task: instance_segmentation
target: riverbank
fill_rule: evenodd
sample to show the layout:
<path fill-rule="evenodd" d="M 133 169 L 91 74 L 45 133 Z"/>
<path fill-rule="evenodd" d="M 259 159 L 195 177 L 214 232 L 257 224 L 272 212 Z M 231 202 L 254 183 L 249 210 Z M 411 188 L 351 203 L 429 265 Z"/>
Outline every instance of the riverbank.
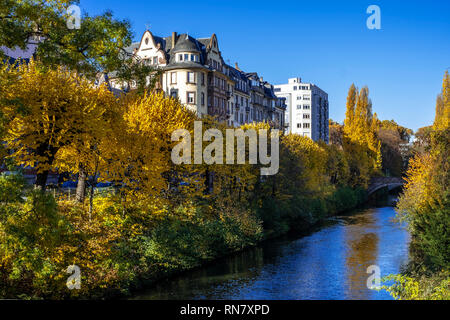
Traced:
<path fill-rule="evenodd" d="M 0 268 L 0 280 L 3 284 L 0 289 L 0 297 L 5 298 L 38 299 L 109 299 L 129 296 L 134 292 L 181 273 L 201 267 L 226 256 L 255 246 L 266 240 L 281 236 L 293 230 L 306 231 L 330 216 L 355 208 L 366 200 L 366 192 L 362 189 L 343 187 L 328 193 L 316 193 L 316 198 L 309 195 L 295 196 L 283 199 L 272 197 L 261 197 L 255 202 L 247 201 L 247 207 L 237 206 L 230 202 L 204 202 L 184 202 L 172 210 L 166 210 L 164 215 L 146 214 L 149 209 L 138 206 L 129 208 L 125 216 L 116 195 L 100 195 L 94 198 L 95 213 L 91 216 L 82 206 L 70 201 L 57 201 L 51 193 L 43 193 L 38 190 L 28 190 L 26 199 L 13 202 L 7 198 L 0 208 L 5 219 L 1 220 L 2 239 L 0 249 L 6 252 L 7 246 L 14 245 L 14 251 L 3 256 Z M 68 277 L 66 270 L 69 265 L 79 266 L 81 274 L 81 285 L 79 290 L 68 290 L 66 284 Z M 4 194 L 21 196 L 23 192 L 20 176 L 4 177 L 9 192 Z"/>
<path fill-rule="evenodd" d="M 409 251 L 409 238 L 407 229 L 393 221 L 396 213 L 391 201 L 379 201 L 375 204 L 365 204 L 360 208 L 331 217 L 313 227 L 307 232 L 293 232 L 261 243 L 256 246 L 220 259 L 196 269 L 158 282 L 152 286 L 133 294 L 132 299 L 145 300 L 248 300 L 303 300 L 314 299 L 337 300 L 368 299 L 383 300 L 392 298 L 386 291 L 369 290 L 366 285 L 368 275 L 366 271 L 371 264 L 380 266 L 382 276 L 399 272 L 408 261 Z"/>
<path fill-rule="evenodd" d="M 367 192 L 363 189 L 340 188 L 329 197 L 316 199 L 310 199 L 299 197 L 295 197 L 291 199 L 282 201 L 277 201 L 274 199 L 266 199 L 260 208 L 254 209 L 254 213 L 263 220 L 263 234 L 256 242 L 233 251 L 217 252 L 214 258 L 205 260 L 199 260 L 192 266 L 188 268 L 170 269 L 162 270 L 158 273 L 154 274 L 150 277 L 143 277 L 134 282 L 131 286 L 129 292 L 122 297 L 130 297 L 138 292 L 142 292 L 143 289 L 152 287 L 162 281 L 168 280 L 186 273 L 203 268 L 213 264 L 217 261 L 247 250 L 260 245 L 270 240 L 274 240 L 286 235 L 291 232 L 302 233 L 307 233 L 330 217 L 359 208 L 367 202 Z"/>

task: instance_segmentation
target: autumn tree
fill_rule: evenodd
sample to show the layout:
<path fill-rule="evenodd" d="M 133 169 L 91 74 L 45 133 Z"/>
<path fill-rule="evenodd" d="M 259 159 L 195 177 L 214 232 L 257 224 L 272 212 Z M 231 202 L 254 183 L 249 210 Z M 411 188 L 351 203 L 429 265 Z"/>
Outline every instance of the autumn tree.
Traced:
<path fill-rule="evenodd" d="M 343 144 L 344 130 L 344 126 L 330 119 L 329 124 L 329 136 L 330 144 L 335 145 L 341 148 L 342 148 Z"/>
<path fill-rule="evenodd" d="M 7 122 L 4 139 L 8 148 L 12 152 L 11 156 L 19 164 L 33 166 L 38 170 L 38 174 L 36 184 L 45 190 L 47 177 L 50 171 L 56 169 L 55 164 L 56 156 L 60 149 L 74 143 L 81 143 L 86 135 L 92 135 L 94 130 L 99 130 L 98 122 L 108 105 L 115 97 L 103 86 L 98 88 L 87 79 L 62 67 L 55 69 L 46 69 L 39 62 L 31 61 L 28 65 L 19 64 L 12 67 L 4 63 L 0 69 L 0 78 L 5 78 L 11 80 L 0 88 L 1 96 L 1 110 Z"/>
<path fill-rule="evenodd" d="M 192 132 L 194 127 L 193 123 L 197 118 L 195 113 L 189 110 L 176 99 L 165 97 L 163 93 L 140 95 L 136 93 L 131 93 L 122 97 L 119 103 L 122 113 L 113 126 L 111 132 L 102 142 L 99 147 L 101 151 L 105 169 L 100 171 L 100 178 L 115 183 L 120 189 L 125 201 L 138 201 L 143 200 L 148 202 L 151 198 L 155 202 L 166 203 L 167 195 L 172 188 L 175 179 L 174 166 L 171 158 L 172 150 L 177 144 L 172 138 L 172 133 L 180 128 Z M 195 184 L 203 182 L 187 174 L 181 174 L 189 190 L 195 189 Z M 185 167 L 179 166 L 180 173 L 189 172 Z M 175 186 L 180 188 L 180 183 Z"/>
<path fill-rule="evenodd" d="M 382 158 L 381 151 L 381 143 L 377 137 L 378 123 L 376 115 L 372 115 L 372 103 L 369 97 L 369 91 L 367 87 L 362 88 L 359 93 L 356 87 L 352 85 L 349 90 L 347 101 L 347 106 L 346 117 L 344 123 L 344 148 L 351 171 L 350 177 L 353 185 L 367 185 L 370 176 L 377 173 L 381 167 L 381 162 Z"/>
<path fill-rule="evenodd" d="M 153 89 L 159 77 L 159 72 L 154 67 L 141 63 L 138 58 L 126 50 L 132 43 L 131 27 L 129 22 L 115 19 L 110 11 L 100 15 L 92 16 L 85 14 L 81 17 L 79 28 L 68 28 L 67 23 L 71 18 L 68 9 L 71 5 L 79 4 L 79 1 L 65 0 L 52 0 L 48 1 L 30 0 L 25 1 L 11 0 L 0 0 L 0 46 L 25 49 L 32 41 L 38 44 L 34 56 L 43 66 L 51 68 L 62 66 L 70 70 L 77 72 L 93 82 L 106 77 L 113 71 L 119 80 L 128 84 L 135 83 L 138 91 L 142 93 Z M 77 196 L 78 202 L 84 202 L 85 188 L 89 164 L 79 163 Z M 88 140 L 85 145 L 93 152 L 97 147 Z"/>
<path fill-rule="evenodd" d="M 413 236 L 413 246 L 418 249 L 419 263 L 423 263 L 433 270 L 437 268 L 448 270 L 450 263 L 449 241 L 450 219 L 449 209 L 450 205 L 449 196 L 450 165 L 449 161 L 450 155 L 450 128 L 448 118 L 448 113 L 450 108 L 448 97 L 450 86 L 448 72 L 446 72 L 443 82 L 442 93 L 438 96 L 435 122 L 429 133 L 429 144 L 428 148 L 417 154 L 411 161 L 407 174 L 407 184 L 398 204 L 398 214 L 409 222 L 409 227 Z"/>
<path fill-rule="evenodd" d="M 442 90 L 441 94 L 438 96 L 436 106 L 436 115 L 434 125 L 434 130 L 444 130 L 449 127 L 450 119 L 450 76 L 448 71 L 446 71 L 443 81 Z"/>

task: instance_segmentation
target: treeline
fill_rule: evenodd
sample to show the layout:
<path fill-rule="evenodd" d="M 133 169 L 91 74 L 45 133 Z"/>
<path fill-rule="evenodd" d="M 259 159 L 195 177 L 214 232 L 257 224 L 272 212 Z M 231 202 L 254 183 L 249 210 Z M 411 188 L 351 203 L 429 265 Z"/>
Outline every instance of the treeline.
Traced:
<path fill-rule="evenodd" d="M 330 120 L 330 143 L 336 145 L 350 153 L 354 153 L 355 157 L 351 163 L 355 172 L 359 172 L 358 178 L 353 182 L 366 183 L 373 176 L 381 175 L 398 177 L 402 177 L 405 173 L 411 156 L 411 152 L 409 144 L 414 131 L 398 124 L 393 120 L 379 120 L 377 114 L 372 114 L 372 103 L 369 97 L 369 91 L 366 86 L 359 91 L 353 84 L 349 90 L 347 101 L 347 107 L 346 116 L 344 124 L 340 124 Z"/>
<path fill-rule="evenodd" d="M 295 135 L 282 135 L 280 143 L 280 169 L 278 174 L 263 178 L 260 174 L 261 165 L 174 165 L 170 155 L 177 142 L 172 142 L 171 134 L 182 127 L 192 133 L 198 116 L 177 101 L 162 94 L 133 92 L 116 98 L 104 85 L 98 86 L 78 73 L 62 67 L 51 68 L 36 60 L 26 64 L 2 65 L 0 69 L 0 102 L 2 153 L 2 163 L 18 174 L 0 175 L 0 297 L 5 298 L 53 298 L 104 297 L 127 293 L 141 284 L 150 282 L 177 271 L 189 269 L 228 253 L 253 245 L 264 239 L 282 234 L 292 229 L 304 230 L 329 215 L 353 208 L 365 200 L 365 190 L 371 174 L 379 170 L 379 143 L 375 142 L 375 133 L 370 125 L 360 133 L 366 137 L 362 140 L 344 127 L 343 146 L 314 142 L 307 138 Z M 45 191 L 45 178 L 49 171 L 67 172 L 78 177 L 78 186 L 82 196 L 73 201 L 59 198 Z M 81 270 L 81 289 L 69 291 L 66 286 L 67 267 L 76 264 Z M 32 166 L 38 170 L 37 188 L 28 188 L 19 172 L 24 166 Z M 357 110 L 365 115 L 365 121 L 372 121 L 367 94 L 362 94 Z M 95 195 L 94 187 L 105 180 L 114 185 L 108 194 Z M 215 128 L 224 132 L 227 126 L 212 119 L 203 119 L 203 129 Z M 267 123 L 244 125 L 241 129 L 272 130 Z"/>
<path fill-rule="evenodd" d="M 450 163 L 450 78 L 447 71 L 443 81 L 442 93 L 437 97 L 436 116 L 433 126 L 420 130 L 414 145 L 414 154 L 407 172 L 407 184 L 404 192 L 399 201 L 397 210 L 400 218 L 407 222 L 412 236 L 411 250 L 412 260 L 408 270 L 405 274 L 388 277 L 395 282 L 389 287 L 385 287 L 397 298 L 404 299 L 450 299 L 450 203 L 449 199 Z"/>

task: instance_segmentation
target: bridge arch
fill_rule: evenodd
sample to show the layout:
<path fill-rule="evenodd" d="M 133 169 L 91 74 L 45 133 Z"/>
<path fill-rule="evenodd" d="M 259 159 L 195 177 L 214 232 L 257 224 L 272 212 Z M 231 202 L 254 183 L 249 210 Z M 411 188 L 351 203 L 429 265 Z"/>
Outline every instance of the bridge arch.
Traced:
<path fill-rule="evenodd" d="M 390 191 L 394 189 L 398 188 L 404 185 L 405 181 L 401 178 L 400 178 L 378 177 L 380 178 L 374 178 L 371 182 L 367 191 L 368 191 L 368 195 L 370 195 L 381 189 L 386 188 Z"/>

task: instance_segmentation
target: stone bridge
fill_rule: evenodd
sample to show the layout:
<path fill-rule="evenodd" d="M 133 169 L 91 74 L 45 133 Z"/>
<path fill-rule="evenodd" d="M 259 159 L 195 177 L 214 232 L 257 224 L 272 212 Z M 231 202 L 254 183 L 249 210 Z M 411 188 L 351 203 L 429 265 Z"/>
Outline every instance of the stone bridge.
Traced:
<path fill-rule="evenodd" d="M 392 177 L 378 177 L 372 179 L 368 188 L 368 194 L 370 195 L 381 189 L 386 188 L 388 188 L 389 191 L 402 186 L 406 183 L 403 179 L 404 178 Z"/>

